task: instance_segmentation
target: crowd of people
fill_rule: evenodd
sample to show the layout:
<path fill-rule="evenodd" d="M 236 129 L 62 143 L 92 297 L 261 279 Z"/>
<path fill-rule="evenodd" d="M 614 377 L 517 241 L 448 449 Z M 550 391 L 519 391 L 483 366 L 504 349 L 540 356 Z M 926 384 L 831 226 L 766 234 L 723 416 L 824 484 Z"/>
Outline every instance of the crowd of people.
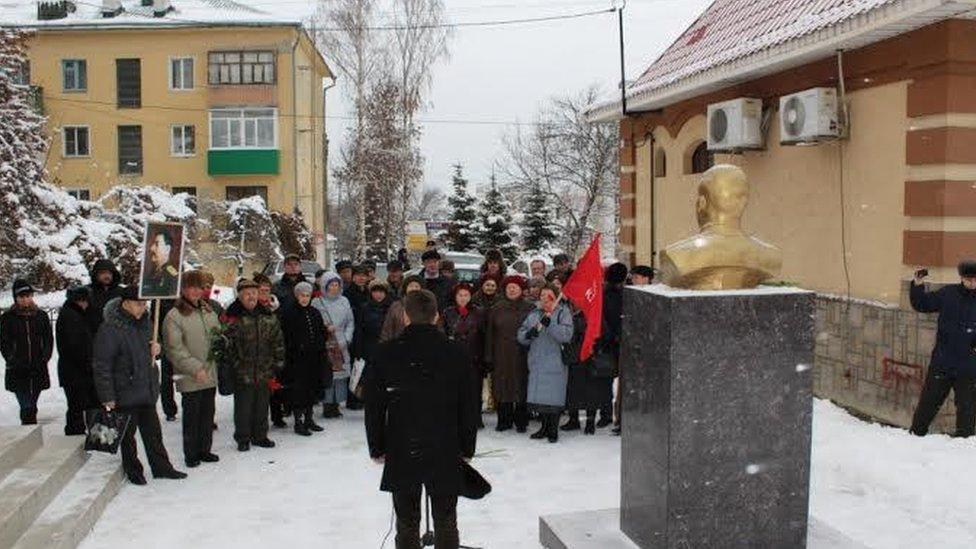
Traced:
<path fill-rule="evenodd" d="M 22 424 L 36 424 L 38 395 L 50 386 L 48 363 L 57 344 L 59 381 L 66 399 L 65 435 L 82 435 L 86 433 L 85 410 L 101 408 L 126 412 L 132 419 L 120 445 L 125 473 L 134 484 L 146 482 L 136 451 L 135 430 L 140 431 L 153 477 L 183 477 L 171 463 L 163 444 L 156 402 L 160 399 L 166 420 L 175 421 L 181 410 L 184 461 L 191 468 L 220 459 L 212 450 L 217 392 L 234 395 L 233 436 L 239 451 L 275 447 L 268 429 L 291 427 L 301 437 L 324 431 L 315 418 L 333 419 L 364 406 L 365 385 L 383 344 L 399 338 L 408 322 L 403 298 L 424 289 L 436 298 L 435 328 L 466 351 L 471 389 L 483 410 L 497 414 L 496 430 L 526 433 L 532 420 L 540 421 L 531 438 L 557 442 L 561 432 L 580 430 L 589 435 L 620 420 L 613 406 L 613 379 L 617 374 L 624 283 L 648 284 L 654 276 L 649 266 L 629 269 L 619 262 L 606 268 L 603 333 L 593 358 L 580 364 L 578 352 L 586 320 L 560 292 L 573 271 L 573 261 L 565 254 L 555 257 L 550 271 L 542 259 L 532 261 L 528 275 L 512 274 L 499 252 L 489 250 L 476 283 L 457 282 L 452 267 L 433 247 L 424 253 L 419 274 L 407 275 L 404 260 L 389 261 L 384 279 L 376 279 L 376 263 L 339 261 L 333 271 L 316 273 L 314 280 L 303 275 L 299 256 L 285 257 L 283 276 L 276 282 L 261 274 L 237 281 L 235 300 L 225 310 L 212 294 L 215 277 L 201 269 L 182 272 L 179 299 L 160 302 L 158 333 L 153 333 L 152 311 L 135 286 L 125 286 L 113 262 L 102 259 L 93 265 L 90 285 L 69 288 L 53 329 L 49 316 L 34 303 L 35 288 L 24 279 L 13 285 L 14 305 L 0 317 L 0 345 L 6 364 L 5 387 L 17 396 Z"/>

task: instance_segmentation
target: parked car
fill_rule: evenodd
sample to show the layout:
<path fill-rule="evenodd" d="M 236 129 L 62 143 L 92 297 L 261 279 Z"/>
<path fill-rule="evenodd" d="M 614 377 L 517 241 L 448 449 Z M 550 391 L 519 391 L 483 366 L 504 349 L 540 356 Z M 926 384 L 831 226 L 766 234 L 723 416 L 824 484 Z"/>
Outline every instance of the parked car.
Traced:
<path fill-rule="evenodd" d="M 552 270 L 553 266 L 552 259 L 546 256 L 533 256 L 529 257 L 521 257 L 511 264 L 511 268 L 523 275 L 528 276 L 531 262 L 537 260 L 542 260 L 545 264 L 545 270 L 547 273 Z"/>
<path fill-rule="evenodd" d="M 266 263 L 262 273 L 270 278 L 272 282 L 276 282 L 280 279 L 284 272 L 284 261 L 274 261 Z M 322 269 L 319 263 L 312 261 L 304 260 L 301 262 L 302 273 L 310 281 L 314 279 L 315 273 Z"/>

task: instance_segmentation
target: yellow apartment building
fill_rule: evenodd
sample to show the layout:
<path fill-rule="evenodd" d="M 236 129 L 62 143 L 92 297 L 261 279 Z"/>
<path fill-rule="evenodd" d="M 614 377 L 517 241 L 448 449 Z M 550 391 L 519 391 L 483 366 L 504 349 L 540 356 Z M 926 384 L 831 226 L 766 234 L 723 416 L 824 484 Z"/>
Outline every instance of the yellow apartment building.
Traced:
<path fill-rule="evenodd" d="M 324 115 L 326 86 L 335 77 L 299 21 L 268 13 L 232 0 L 89 0 L 8 2 L 0 5 L 0 25 L 34 30 L 24 80 L 37 88 L 52 142 L 46 165 L 52 180 L 79 197 L 94 199 L 117 184 L 151 185 L 213 199 L 235 199 L 261 194 L 272 209 L 288 212 L 299 209 L 315 235 L 318 261 L 325 262 L 327 138 Z"/>

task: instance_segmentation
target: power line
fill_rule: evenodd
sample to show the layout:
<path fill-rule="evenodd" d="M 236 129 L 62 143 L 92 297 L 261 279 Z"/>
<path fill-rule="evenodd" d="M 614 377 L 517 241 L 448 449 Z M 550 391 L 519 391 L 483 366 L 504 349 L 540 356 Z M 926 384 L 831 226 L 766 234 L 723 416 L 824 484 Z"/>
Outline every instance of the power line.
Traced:
<path fill-rule="evenodd" d="M 543 124 L 534 122 L 507 121 L 497 120 L 446 118 L 423 118 L 416 121 L 422 124 L 446 124 L 469 125 L 518 126 L 539 126 Z M 329 119 L 340 120 L 354 120 L 358 118 L 351 115 L 329 115 L 321 116 L 309 114 L 285 113 L 279 112 L 278 117 L 315 120 Z M 44 99 L 56 102 L 80 104 L 86 104 L 117 107 L 117 103 L 109 101 L 103 101 L 79 99 L 73 99 L 44 95 Z M 158 105 L 143 103 L 139 108 L 183 112 L 209 113 L 212 109 Z M 141 121 L 133 118 L 118 113 L 119 117 L 131 120 Z M 107 113 L 103 110 L 91 110 L 90 112 Z"/>

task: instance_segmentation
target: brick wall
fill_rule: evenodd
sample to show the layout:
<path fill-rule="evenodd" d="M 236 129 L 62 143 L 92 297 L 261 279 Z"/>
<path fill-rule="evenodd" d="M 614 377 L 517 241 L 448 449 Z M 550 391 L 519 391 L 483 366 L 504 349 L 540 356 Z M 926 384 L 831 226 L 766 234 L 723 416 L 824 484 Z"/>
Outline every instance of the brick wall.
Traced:
<path fill-rule="evenodd" d="M 816 320 L 817 331 L 816 360 L 814 371 L 814 392 L 818 397 L 829 399 L 857 413 L 891 425 L 909 428 L 936 336 L 936 316 L 916 313 L 909 307 L 847 300 L 841 297 L 820 295 L 817 299 Z M 951 395 L 933 424 L 932 431 L 951 432 L 954 428 L 954 408 Z"/>

